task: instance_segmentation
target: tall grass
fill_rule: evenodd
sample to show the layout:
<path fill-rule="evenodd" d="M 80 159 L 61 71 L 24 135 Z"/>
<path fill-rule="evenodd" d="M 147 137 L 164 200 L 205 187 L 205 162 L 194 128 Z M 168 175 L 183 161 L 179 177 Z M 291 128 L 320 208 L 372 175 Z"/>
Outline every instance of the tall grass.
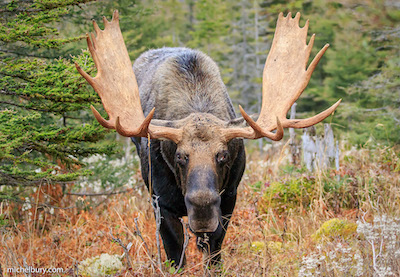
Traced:
<path fill-rule="evenodd" d="M 300 166 L 292 166 L 287 161 L 284 146 L 272 148 L 265 152 L 249 151 L 247 168 L 239 190 L 237 205 L 222 248 L 223 267 L 215 270 L 214 275 L 230 276 L 400 276 L 400 208 L 400 150 L 395 148 L 379 147 L 372 149 L 359 149 L 342 147 L 340 171 L 331 170 L 311 173 Z M 0 228 L 0 263 L 3 270 L 23 266 L 64 269 L 69 273 L 59 276 L 74 276 L 79 264 L 87 259 L 99 256 L 103 253 L 118 255 L 125 266 L 112 276 L 171 276 L 174 270 L 162 252 L 163 267 L 161 272 L 154 264 L 157 258 L 157 249 L 155 237 L 156 228 L 152 208 L 145 188 L 136 168 L 137 184 L 123 195 L 113 195 L 95 208 L 87 198 L 81 197 L 79 208 L 49 210 L 45 208 L 38 210 L 40 217 L 26 211 L 15 212 L 18 207 L 6 202 L 1 203 Z M 187 265 L 176 275 L 187 276 L 203 276 L 202 254 L 197 250 L 195 237 L 191 234 L 187 251 Z M 129 245 L 129 255 L 132 268 L 128 268 L 124 249 L 112 239 L 111 234 L 125 245 Z M 65 196 L 62 204 L 66 206 L 75 206 L 76 196 Z M 138 236 L 137 227 L 142 235 Z M 136 229 L 135 218 L 138 224 Z"/>

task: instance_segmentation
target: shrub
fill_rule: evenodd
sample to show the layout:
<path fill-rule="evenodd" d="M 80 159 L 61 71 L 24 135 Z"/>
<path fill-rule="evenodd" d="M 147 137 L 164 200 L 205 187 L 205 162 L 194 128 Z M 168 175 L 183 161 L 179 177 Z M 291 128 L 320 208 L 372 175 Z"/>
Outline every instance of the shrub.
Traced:
<path fill-rule="evenodd" d="M 260 202 L 260 206 L 261 212 L 267 212 L 271 208 L 274 212 L 281 213 L 285 212 L 289 209 L 304 208 L 308 207 L 310 204 L 312 199 L 316 197 L 315 183 L 315 179 L 300 178 L 302 179 L 291 179 L 285 183 L 277 182 L 273 182 L 266 188 L 262 198 Z"/>
<path fill-rule="evenodd" d="M 335 218 L 333 218 L 323 223 L 319 229 L 312 235 L 312 238 L 317 241 L 330 240 L 330 241 L 336 239 L 334 238 L 340 237 L 344 239 L 346 239 L 356 234 L 357 228 L 357 224 L 350 222 L 346 220 Z"/>

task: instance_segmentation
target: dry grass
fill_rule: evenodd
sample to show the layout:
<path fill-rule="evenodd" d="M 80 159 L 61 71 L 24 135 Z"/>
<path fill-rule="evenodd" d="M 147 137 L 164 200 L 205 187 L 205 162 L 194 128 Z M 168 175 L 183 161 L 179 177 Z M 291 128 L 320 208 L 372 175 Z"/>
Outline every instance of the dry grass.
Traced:
<path fill-rule="evenodd" d="M 392 148 L 385 148 L 373 150 L 350 150 L 342 153 L 341 172 L 328 171 L 312 174 L 296 169 L 285 173 L 285 152 L 278 148 L 276 153 L 269 152 L 262 154 L 254 152 L 249 155 L 249 161 L 245 175 L 241 184 L 235 211 L 224 242 L 222 251 L 223 269 L 218 271 L 216 275 L 229 276 L 296 276 L 302 264 L 303 258 L 320 252 L 318 244 L 311 236 L 324 222 L 332 218 L 346 219 L 351 222 L 356 222 L 361 216 L 369 222 L 377 213 L 395 217 L 400 215 L 400 171 L 399 152 Z M 121 239 L 124 244 L 132 243 L 129 253 L 133 269 L 125 269 L 113 276 L 170 276 L 168 265 L 164 265 L 161 273 L 155 264 L 157 252 L 155 236 L 155 222 L 147 191 L 141 185 L 122 195 L 110 196 L 108 200 L 96 208 L 86 210 L 80 209 L 55 210 L 53 214 L 43 211 L 19 212 L 21 219 L 14 218 L 16 208 L 2 203 L 1 212 L 7 223 L 0 229 L 1 233 L 0 264 L 3 269 L 28 265 L 37 268 L 63 268 L 68 272 L 59 276 L 74 276 L 74 270 L 80 261 L 105 253 L 122 255 L 124 251 L 120 245 L 112 241 L 109 234 L 111 228 L 113 235 Z M 308 206 L 291 206 L 279 214 L 273 207 L 263 202 L 263 194 L 272 182 L 284 182 L 301 178 L 308 178 L 315 180 L 312 200 Z M 197 249 L 194 237 L 192 234 L 187 251 L 187 263 L 180 276 L 204 276 L 202 255 Z M 347 180 L 346 185 L 355 186 L 354 195 L 357 201 L 343 203 L 344 199 L 338 198 L 329 192 L 323 193 L 323 187 L 335 182 L 337 176 Z M 134 218 L 138 218 L 140 230 L 149 250 L 147 254 L 143 241 L 135 232 Z M 355 247 L 361 247 L 357 242 L 363 238 L 356 234 L 352 241 L 344 242 Z M 63 205 L 68 206 L 76 202 L 76 197 L 64 198 Z M 345 276 L 338 271 L 323 276 Z M 373 269 L 366 268 L 366 276 L 372 275 Z M 258 182 L 262 184 L 256 190 L 254 184 Z M 163 253 L 162 260 L 166 261 Z"/>

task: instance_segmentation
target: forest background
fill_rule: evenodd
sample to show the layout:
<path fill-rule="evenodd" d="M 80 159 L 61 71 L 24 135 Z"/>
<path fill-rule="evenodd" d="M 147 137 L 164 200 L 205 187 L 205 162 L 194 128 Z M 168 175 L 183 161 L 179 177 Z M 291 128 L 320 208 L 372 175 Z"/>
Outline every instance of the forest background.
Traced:
<path fill-rule="evenodd" d="M 400 135 L 400 4 L 396 1 L 351 1 L 275 1 L 215 0 L 115 1 L 59 0 L 9 1 L 0 2 L 0 211 L 0 224 L 3 235 L 16 226 L 35 223 L 24 231 L 44 235 L 59 218 L 59 212 L 73 210 L 74 215 L 100 209 L 110 198 L 86 198 L 90 194 L 132 193 L 141 183 L 134 151 L 129 142 L 104 129 L 94 120 L 89 108 L 92 103 L 101 111 L 100 99 L 77 72 L 74 65 L 75 60 L 93 75 L 96 70 L 87 51 L 83 34 L 92 30 L 91 19 L 100 23 L 103 15 L 110 19 L 113 11 L 118 8 L 120 15 L 120 25 L 132 61 L 147 49 L 169 46 L 183 46 L 202 50 L 216 61 L 235 106 L 242 105 L 249 113 L 257 113 L 260 107 L 262 70 L 267 56 L 279 12 L 301 12 L 300 26 L 304 26 L 306 18 L 310 20 L 309 34 L 316 33 L 312 56 L 327 43 L 331 45 L 316 69 L 307 88 L 297 103 L 297 117 L 303 117 L 321 111 L 342 97 L 343 103 L 330 119 L 335 135 L 344 145 L 343 152 L 354 148 L 360 151 L 377 151 L 382 154 L 369 154 L 388 164 L 390 174 L 400 171 L 398 162 Z M 263 173 L 250 186 L 255 186 L 259 195 L 265 195 L 265 191 L 257 186 L 275 178 Z M 262 160 L 268 159 L 248 143 L 249 152 Z M 303 170 L 300 164 L 290 167 L 290 173 Z M 355 208 L 348 202 L 346 208 Z M 263 144 L 272 144 L 264 139 Z"/>

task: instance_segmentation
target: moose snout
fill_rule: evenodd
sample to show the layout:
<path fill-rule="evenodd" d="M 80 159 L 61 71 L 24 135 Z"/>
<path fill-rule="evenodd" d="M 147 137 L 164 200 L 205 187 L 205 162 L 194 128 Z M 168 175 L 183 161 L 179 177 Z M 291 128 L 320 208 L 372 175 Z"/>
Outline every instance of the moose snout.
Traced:
<path fill-rule="evenodd" d="M 220 211 L 220 207 L 221 199 L 218 193 L 211 191 L 197 191 L 189 193 L 185 196 L 185 202 L 187 209 L 188 213 L 189 225 L 193 232 L 214 232 L 217 228 L 219 223 Z"/>
<path fill-rule="evenodd" d="M 190 228 L 195 232 L 214 232 L 217 228 L 219 223 L 221 198 L 216 189 L 217 185 L 215 172 L 211 171 L 195 170 L 190 173 L 188 180 L 187 189 L 184 199 L 188 214 Z"/>

